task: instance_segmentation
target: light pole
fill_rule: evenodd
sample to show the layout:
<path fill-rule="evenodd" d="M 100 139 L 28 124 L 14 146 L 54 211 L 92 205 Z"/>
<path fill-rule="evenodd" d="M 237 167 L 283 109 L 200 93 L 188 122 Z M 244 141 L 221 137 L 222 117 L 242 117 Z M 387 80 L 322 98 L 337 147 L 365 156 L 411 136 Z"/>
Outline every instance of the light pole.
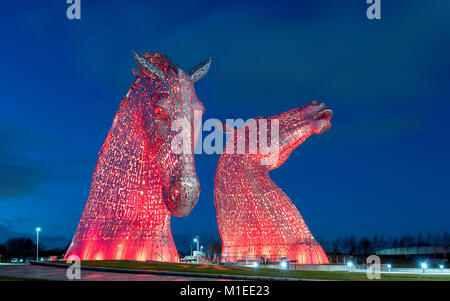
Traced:
<path fill-rule="evenodd" d="M 197 234 L 194 239 L 194 242 L 198 243 L 197 244 L 197 254 L 196 252 L 197 264 L 199 261 L 199 257 L 198 259 L 199 253 L 199 237 Z"/>
<path fill-rule="evenodd" d="M 41 230 L 41 228 L 39 227 L 37 228 L 36 229 L 37 240 L 36 249 L 36 261 L 39 261 L 39 233 Z"/>
<path fill-rule="evenodd" d="M 199 237 L 197 234 L 194 239 L 194 242 L 198 243 L 197 244 L 197 252 L 200 251 L 199 246 Z"/>
<path fill-rule="evenodd" d="M 428 264 L 425 262 L 421 264 L 421 266 L 423 274 L 425 274 L 427 267 L 428 269 Z"/>
<path fill-rule="evenodd" d="M 353 262 L 352 261 L 348 261 L 347 263 L 348 271 L 351 272 L 353 264 Z"/>

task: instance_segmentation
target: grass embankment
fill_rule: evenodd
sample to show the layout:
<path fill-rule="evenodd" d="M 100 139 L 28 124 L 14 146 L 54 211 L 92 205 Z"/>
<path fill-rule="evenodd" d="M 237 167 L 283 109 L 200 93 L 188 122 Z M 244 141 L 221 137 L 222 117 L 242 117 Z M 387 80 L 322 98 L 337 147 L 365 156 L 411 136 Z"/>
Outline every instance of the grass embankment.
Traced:
<path fill-rule="evenodd" d="M 129 261 L 118 261 L 108 260 L 106 261 L 81 261 L 82 266 L 143 270 L 199 273 L 212 274 L 235 275 L 275 277 L 326 280 L 364 281 L 368 280 L 366 273 L 348 272 L 307 271 L 301 270 L 285 270 L 265 268 L 252 268 L 233 266 L 210 265 L 194 264 L 186 264 L 151 262 Z M 404 274 L 391 274 L 383 273 L 380 280 L 389 281 L 450 281 L 450 275 L 436 275 Z"/>

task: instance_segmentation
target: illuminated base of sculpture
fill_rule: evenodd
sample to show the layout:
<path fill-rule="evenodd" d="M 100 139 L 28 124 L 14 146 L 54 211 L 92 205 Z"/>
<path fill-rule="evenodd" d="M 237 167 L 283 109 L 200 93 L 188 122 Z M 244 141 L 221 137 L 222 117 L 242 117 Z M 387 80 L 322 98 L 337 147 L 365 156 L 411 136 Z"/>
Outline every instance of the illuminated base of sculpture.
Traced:
<path fill-rule="evenodd" d="M 180 262 L 178 253 L 173 242 L 171 247 L 161 246 L 161 238 L 139 242 L 136 242 L 132 244 L 125 241 L 111 240 L 83 241 L 73 241 L 68 250 L 65 256 L 65 260 L 72 255 L 76 255 L 82 260 L 123 260 L 146 261 L 176 262 Z"/>
<path fill-rule="evenodd" d="M 328 257 L 320 245 L 315 245 L 296 244 L 292 245 L 265 246 L 257 247 L 252 246 L 230 247 L 224 246 L 222 253 L 223 262 L 236 262 L 248 260 L 262 260 L 260 259 L 268 260 L 272 262 L 277 262 L 283 259 L 289 261 L 299 264 L 329 264 Z"/>

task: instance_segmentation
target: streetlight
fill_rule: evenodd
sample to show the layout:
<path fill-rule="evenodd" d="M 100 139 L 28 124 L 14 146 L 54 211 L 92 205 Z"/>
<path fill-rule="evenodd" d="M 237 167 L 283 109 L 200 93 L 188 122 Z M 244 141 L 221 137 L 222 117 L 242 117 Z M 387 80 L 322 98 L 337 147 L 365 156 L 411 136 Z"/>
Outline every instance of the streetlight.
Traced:
<path fill-rule="evenodd" d="M 197 253 L 200 249 L 199 248 L 199 236 L 197 235 L 194 239 L 193 241 L 197 243 Z"/>
<path fill-rule="evenodd" d="M 428 266 L 426 262 L 422 262 L 424 263 L 421 263 L 421 267 L 424 274 L 425 274 L 425 270 L 429 267 Z"/>
<path fill-rule="evenodd" d="M 392 265 L 391 264 L 387 264 L 387 266 L 390 273 L 391 271 L 391 269 Z"/>
<path fill-rule="evenodd" d="M 199 237 L 200 236 L 196 235 L 193 240 L 193 241 L 197 243 L 197 252 L 196 256 L 197 260 L 197 264 L 199 261 L 199 253 L 200 249 L 199 244 Z"/>
<path fill-rule="evenodd" d="M 39 233 L 41 230 L 41 228 L 39 227 L 37 228 L 36 229 L 37 238 L 36 253 L 36 261 L 39 261 L 39 252 L 38 254 L 39 250 Z"/>
<path fill-rule="evenodd" d="M 349 271 L 350 273 L 353 265 L 353 262 L 352 261 L 348 261 L 347 263 L 348 269 L 349 267 Z"/>
<path fill-rule="evenodd" d="M 444 269 L 444 265 L 442 264 L 440 264 L 439 267 L 441 270 Z"/>

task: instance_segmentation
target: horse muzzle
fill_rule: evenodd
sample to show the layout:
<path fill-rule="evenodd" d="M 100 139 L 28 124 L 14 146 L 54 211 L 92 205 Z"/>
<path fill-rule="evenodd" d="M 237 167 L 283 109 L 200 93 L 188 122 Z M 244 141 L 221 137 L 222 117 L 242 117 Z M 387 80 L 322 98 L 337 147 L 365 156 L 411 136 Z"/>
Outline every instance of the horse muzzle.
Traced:
<path fill-rule="evenodd" d="M 170 212 L 174 215 L 178 217 L 188 216 L 197 203 L 200 193 L 200 184 L 196 176 L 192 176 L 187 179 L 183 179 L 176 181 L 170 186 L 169 191 L 167 206 Z"/>

